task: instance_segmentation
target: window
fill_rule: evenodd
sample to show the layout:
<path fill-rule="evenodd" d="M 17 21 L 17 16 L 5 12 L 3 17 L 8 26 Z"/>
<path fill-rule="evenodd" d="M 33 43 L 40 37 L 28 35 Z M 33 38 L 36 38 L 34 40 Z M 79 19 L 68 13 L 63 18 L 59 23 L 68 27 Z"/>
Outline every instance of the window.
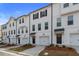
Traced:
<path fill-rule="evenodd" d="M 33 19 L 38 19 L 39 17 L 39 13 L 35 13 L 37 14 L 33 14 Z"/>
<path fill-rule="evenodd" d="M 20 34 L 20 30 L 18 30 L 18 34 Z"/>
<path fill-rule="evenodd" d="M 69 6 L 69 3 L 65 3 L 63 7 L 65 8 Z"/>
<path fill-rule="evenodd" d="M 79 4 L 77 3 L 73 3 L 73 5 Z"/>
<path fill-rule="evenodd" d="M 57 27 L 61 26 L 61 18 L 57 18 Z"/>
<path fill-rule="evenodd" d="M 22 18 L 22 23 L 24 23 L 24 18 Z"/>
<path fill-rule="evenodd" d="M 11 27 L 11 23 L 9 26 Z"/>
<path fill-rule="evenodd" d="M 14 29 L 14 33 L 15 35 L 15 31 Z"/>
<path fill-rule="evenodd" d="M 7 33 L 6 31 L 6 35 L 7 37 Z"/>
<path fill-rule="evenodd" d="M 68 16 L 68 25 L 72 25 L 73 23 L 73 16 Z"/>
<path fill-rule="evenodd" d="M 21 18 L 19 21 L 19 24 L 21 24 Z"/>
<path fill-rule="evenodd" d="M 22 28 L 22 33 L 24 33 L 23 29 Z"/>
<path fill-rule="evenodd" d="M 48 16 L 47 15 L 47 10 L 43 11 L 40 12 L 40 17 Z"/>
<path fill-rule="evenodd" d="M 48 22 L 45 22 L 45 30 L 49 29 L 48 28 Z"/>
<path fill-rule="evenodd" d="M 32 31 L 35 31 L 35 25 L 32 25 Z"/>
<path fill-rule="evenodd" d="M 14 27 L 14 23 L 13 21 L 13 25 Z"/>
<path fill-rule="evenodd" d="M 11 31 L 11 34 L 13 34 L 13 31 Z"/>
<path fill-rule="evenodd" d="M 41 24 L 38 24 L 38 30 L 41 30 Z"/>
<path fill-rule="evenodd" d="M 27 32 L 25 33 L 28 33 L 27 27 L 25 31 Z"/>
<path fill-rule="evenodd" d="M 9 34 L 10 36 L 10 32 L 9 30 Z"/>

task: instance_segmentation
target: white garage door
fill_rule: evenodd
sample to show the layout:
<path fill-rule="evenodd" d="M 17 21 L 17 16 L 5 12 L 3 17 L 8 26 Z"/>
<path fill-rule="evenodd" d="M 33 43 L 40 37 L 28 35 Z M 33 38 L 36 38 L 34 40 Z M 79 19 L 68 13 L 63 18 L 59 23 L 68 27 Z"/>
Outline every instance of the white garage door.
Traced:
<path fill-rule="evenodd" d="M 73 45 L 79 45 L 79 34 L 71 34 L 70 37 L 70 44 Z"/>
<path fill-rule="evenodd" d="M 49 43 L 49 37 L 47 36 L 43 36 L 39 37 L 39 44 L 42 45 L 48 45 Z"/>

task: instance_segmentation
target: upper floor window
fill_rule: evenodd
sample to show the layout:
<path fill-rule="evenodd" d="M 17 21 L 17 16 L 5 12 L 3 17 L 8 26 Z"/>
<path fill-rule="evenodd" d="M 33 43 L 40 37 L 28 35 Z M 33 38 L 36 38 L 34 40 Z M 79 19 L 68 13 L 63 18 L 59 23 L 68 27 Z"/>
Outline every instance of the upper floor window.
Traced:
<path fill-rule="evenodd" d="M 9 34 L 10 36 L 10 32 L 9 30 Z"/>
<path fill-rule="evenodd" d="M 37 14 L 33 14 L 33 19 L 38 19 L 39 17 L 39 13 L 35 13 Z"/>
<path fill-rule="evenodd" d="M 13 25 L 14 27 L 14 23 L 13 21 Z"/>
<path fill-rule="evenodd" d="M 15 31 L 14 29 L 14 33 L 15 35 Z"/>
<path fill-rule="evenodd" d="M 35 31 L 35 25 L 32 25 L 32 31 Z"/>
<path fill-rule="evenodd" d="M 48 16 L 47 15 L 47 10 L 43 11 L 40 12 L 40 17 Z"/>
<path fill-rule="evenodd" d="M 19 24 L 21 24 L 21 18 L 19 21 Z"/>
<path fill-rule="evenodd" d="M 24 23 L 24 18 L 22 18 L 22 23 Z"/>
<path fill-rule="evenodd" d="M 9 26 L 11 27 L 11 23 Z"/>
<path fill-rule="evenodd" d="M 13 34 L 13 31 L 11 31 L 11 34 Z"/>
<path fill-rule="evenodd" d="M 65 8 L 69 6 L 69 3 L 66 3 L 62 6 Z"/>
<path fill-rule="evenodd" d="M 61 26 L 61 18 L 57 18 L 57 27 Z"/>
<path fill-rule="evenodd" d="M 22 33 L 24 33 L 23 29 L 22 28 Z"/>
<path fill-rule="evenodd" d="M 77 3 L 73 3 L 73 5 L 79 4 Z"/>
<path fill-rule="evenodd" d="M 6 31 L 6 35 L 7 37 L 7 33 Z"/>
<path fill-rule="evenodd" d="M 26 33 L 28 33 L 28 29 L 26 28 L 25 32 L 26 30 Z"/>
<path fill-rule="evenodd" d="M 48 22 L 45 22 L 45 30 L 49 29 L 48 28 Z"/>
<path fill-rule="evenodd" d="M 38 24 L 38 30 L 41 30 L 41 24 Z"/>
<path fill-rule="evenodd" d="M 20 30 L 18 30 L 18 34 L 20 34 Z"/>
<path fill-rule="evenodd" d="M 68 25 L 73 25 L 73 16 L 68 16 Z"/>

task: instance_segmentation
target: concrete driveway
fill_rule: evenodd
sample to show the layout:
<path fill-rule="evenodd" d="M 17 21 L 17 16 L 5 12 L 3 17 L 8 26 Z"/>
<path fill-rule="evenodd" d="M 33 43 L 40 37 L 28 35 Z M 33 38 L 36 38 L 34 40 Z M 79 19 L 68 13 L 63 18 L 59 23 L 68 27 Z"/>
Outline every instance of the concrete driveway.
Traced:
<path fill-rule="evenodd" d="M 27 55 L 34 56 L 38 56 L 38 54 L 46 47 L 44 46 L 36 46 L 36 47 L 28 49 L 22 52 L 19 53 L 23 54 L 22 53 L 26 55 L 29 54 Z"/>

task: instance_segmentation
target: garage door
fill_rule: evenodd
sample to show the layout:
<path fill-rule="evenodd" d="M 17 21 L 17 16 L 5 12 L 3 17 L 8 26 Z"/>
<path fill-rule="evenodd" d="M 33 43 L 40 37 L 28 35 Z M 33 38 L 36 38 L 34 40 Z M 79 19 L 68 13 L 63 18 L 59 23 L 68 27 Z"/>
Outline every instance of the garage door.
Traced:
<path fill-rule="evenodd" d="M 42 45 L 48 45 L 49 43 L 49 37 L 47 36 L 43 36 L 39 37 L 39 44 Z"/>
<path fill-rule="evenodd" d="M 70 37 L 70 44 L 73 45 L 79 45 L 79 34 L 71 34 Z"/>

